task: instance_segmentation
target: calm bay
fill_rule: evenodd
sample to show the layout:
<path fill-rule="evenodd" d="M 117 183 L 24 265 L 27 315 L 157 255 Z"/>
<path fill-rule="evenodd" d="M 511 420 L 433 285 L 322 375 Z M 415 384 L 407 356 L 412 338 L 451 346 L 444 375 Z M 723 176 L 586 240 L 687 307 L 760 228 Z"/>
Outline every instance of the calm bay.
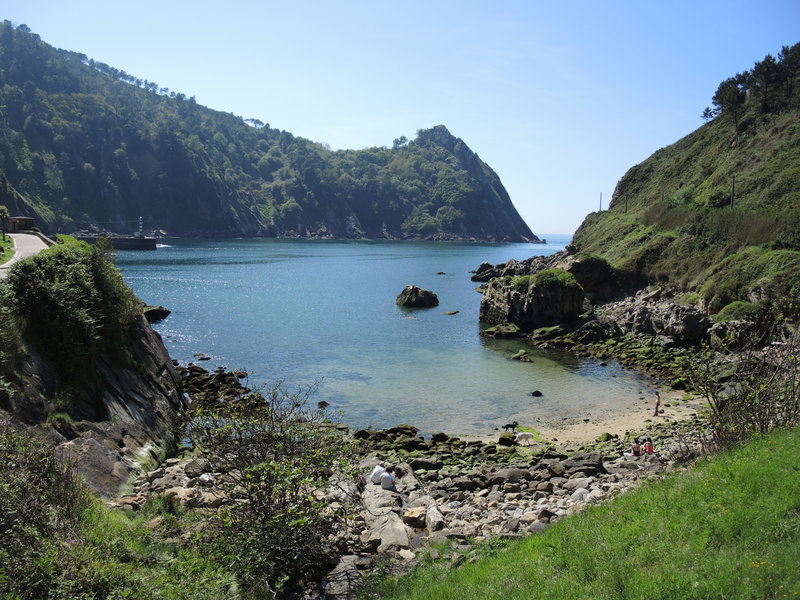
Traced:
<path fill-rule="evenodd" d="M 480 295 L 469 275 L 482 261 L 497 263 L 553 253 L 563 248 L 571 236 L 546 236 L 548 244 L 479 244 L 379 241 L 326 241 L 259 239 L 224 240 L 166 239 L 155 252 L 118 252 L 117 265 L 136 294 L 148 304 L 163 305 L 173 313 L 156 327 L 172 357 L 184 364 L 197 361 L 196 354 L 206 354 L 211 360 L 199 364 L 211 370 L 217 366 L 250 371 L 249 383 L 282 381 L 289 390 L 320 382 L 312 401 L 326 400 L 351 427 L 387 427 L 402 423 L 414 424 L 426 435 L 438 430 L 458 435 L 482 435 L 513 419 L 535 428 L 538 419 L 545 421 L 578 416 L 589 407 L 601 407 L 646 394 L 650 383 L 644 378 L 611 362 L 607 366 L 565 353 L 529 350 L 533 363 L 508 360 L 509 355 L 526 346 L 521 341 L 491 340 L 479 336 Z M 398 307 L 394 298 L 410 283 L 436 292 L 441 303 L 437 308 L 409 310 Z M 543 392 L 541 397 L 530 396 L 535 389 Z"/>

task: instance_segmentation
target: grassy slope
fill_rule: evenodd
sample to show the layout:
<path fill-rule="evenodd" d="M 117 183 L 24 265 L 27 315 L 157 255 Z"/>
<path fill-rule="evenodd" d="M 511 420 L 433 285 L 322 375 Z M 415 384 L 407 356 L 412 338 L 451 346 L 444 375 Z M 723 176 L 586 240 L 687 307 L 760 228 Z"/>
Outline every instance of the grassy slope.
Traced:
<path fill-rule="evenodd" d="M 481 559 L 454 570 L 442 562 L 421 567 L 404 579 L 384 581 L 377 591 L 381 598 L 434 599 L 558 599 L 575 598 L 673 600 L 677 598 L 800 598 L 800 497 L 798 493 L 800 429 L 775 433 L 689 471 L 652 482 L 620 498 L 557 523 L 543 533 L 500 548 L 487 546 Z"/>
<path fill-rule="evenodd" d="M 721 116 L 629 170 L 618 184 L 609 211 L 590 214 L 575 234 L 575 243 L 583 250 L 603 254 L 616 268 L 643 274 L 646 281 L 668 281 L 680 290 L 697 292 L 713 313 L 734 300 L 747 300 L 752 289 L 762 289 L 760 296 L 780 301 L 800 295 L 800 110 L 791 107 L 775 113 L 762 114 L 752 107 L 739 127 L 738 141 L 731 122 Z M 735 204 L 731 210 L 729 199 L 735 175 Z"/>
<path fill-rule="evenodd" d="M 14 248 L 13 240 L 9 237 L 7 235 L 5 241 L 2 240 L 2 235 L 0 235 L 0 264 L 7 262 L 13 257 L 14 253 L 13 246 Z"/>

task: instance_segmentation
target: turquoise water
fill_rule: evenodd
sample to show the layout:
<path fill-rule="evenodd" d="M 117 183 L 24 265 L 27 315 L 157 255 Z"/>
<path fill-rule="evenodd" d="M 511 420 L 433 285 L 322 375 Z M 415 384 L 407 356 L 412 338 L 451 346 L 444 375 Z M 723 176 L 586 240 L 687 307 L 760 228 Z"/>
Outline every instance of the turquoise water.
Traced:
<path fill-rule="evenodd" d="M 562 250 L 570 236 L 547 236 L 549 244 L 480 244 L 399 242 L 278 240 L 167 240 L 154 252 L 118 252 L 117 263 L 130 287 L 148 304 L 163 305 L 173 313 L 156 327 L 172 357 L 185 364 L 196 360 L 196 352 L 212 357 L 201 365 L 251 371 L 250 383 L 282 381 L 291 389 L 321 381 L 313 401 L 327 400 L 352 427 L 387 427 L 402 423 L 416 424 L 424 433 L 483 434 L 513 419 L 535 426 L 535 420 L 578 415 L 589 405 L 611 404 L 622 398 L 640 394 L 648 382 L 612 363 L 602 368 L 597 362 L 560 353 L 531 352 L 533 363 L 513 362 L 506 357 L 523 346 L 520 342 L 487 340 L 479 336 L 479 296 L 469 274 L 484 260 L 494 264 Z M 436 292 L 441 304 L 434 309 L 403 309 L 395 305 L 395 297 L 410 283 Z M 530 397 L 532 390 L 541 390 L 543 397 Z"/>

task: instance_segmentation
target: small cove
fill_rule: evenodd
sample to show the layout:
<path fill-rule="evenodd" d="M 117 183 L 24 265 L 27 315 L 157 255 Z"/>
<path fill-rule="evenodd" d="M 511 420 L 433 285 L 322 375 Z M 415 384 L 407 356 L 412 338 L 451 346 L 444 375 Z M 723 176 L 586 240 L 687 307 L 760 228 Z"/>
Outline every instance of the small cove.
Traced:
<path fill-rule="evenodd" d="M 547 236 L 549 244 L 481 244 L 378 241 L 238 240 L 167 240 L 154 252 L 118 252 L 117 264 L 134 292 L 147 303 L 164 305 L 173 313 L 156 327 L 172 357 L 184 364 L 197 360 L 194 354 L 203 353 L 212 359 L 198 364 L 210 369 L 220 366 L 251 371 L 250 383 L 281 381 L 290 389 L 321 382 L 312 401 L 326 400 L 353 427 L 388 427 L 401 423 L 414 424 L 426 435 L 438 430 L 458 435 L 482 435 L 513 419 L 535 428 L 537 421 L 579 417 L 586 409 L 607 406 L 651 393 L 648 380 L 612 362 L 606 366 L 565 353 L 529 350 L 533 363 L 511 361 L 507 357 L 525 345 L 518 341 L 482 339 L 478 319 L 480 296 L 468 273 L 485 260 L 493 264 L 561 250 L 570 236 Z M 436 291 L 441 303 L 434 309 L 408 310 L 395 306 L 395 296 L 409 283 Z M 543 392 L 541 397 L 530 396 L 535 389 Z"/>

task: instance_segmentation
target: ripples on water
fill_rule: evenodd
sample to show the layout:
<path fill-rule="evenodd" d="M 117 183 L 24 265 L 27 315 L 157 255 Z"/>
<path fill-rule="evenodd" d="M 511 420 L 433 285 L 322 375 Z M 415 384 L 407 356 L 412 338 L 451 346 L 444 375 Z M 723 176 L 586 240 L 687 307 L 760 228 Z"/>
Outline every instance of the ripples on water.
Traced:
<path fill-rule="evenodd" d="M 322 380 L 314 400 L 327 400 L 352 427 L 386 427 L 405 422 L 418 426 L 425 433 L 442 430 L 454 434 L 482 434 L 512 419 L 535 426 L 535 420 L 578 415 L 589 406 L 602 405 L 645 393 L 646 380 L 612 363 L 603 368 L 595 361 L 566 354 L 529 350 L 533 363 L 513 362 L 506 357 L 524 346 L 521 342 L 480 338 L 478 318 L 480 298 L 468 273 L 485 260 L 494 264 L 562 250 L 570 236 L 546 236 L 550 244 L 463 244 L 457 243 L 273 240 L 167 240 L 154 252 L 119 252 L 117 263 L 134 292 L 147 303 L 165 305 L 173 314 L 156 326 L 173 358 L 183 363 L 192 362 L 197 352 L 212 357 L 205 367 L 243 368 L 253 373 L 251 382 L 283 380 L 292 389 Z M 434 309 L 410 310 L 395 306 L 396 295 L 409 283 L 436 291 L 441 303 Z M 542 398 L 529 396 L 534 389 L 542 391 Z"/>

